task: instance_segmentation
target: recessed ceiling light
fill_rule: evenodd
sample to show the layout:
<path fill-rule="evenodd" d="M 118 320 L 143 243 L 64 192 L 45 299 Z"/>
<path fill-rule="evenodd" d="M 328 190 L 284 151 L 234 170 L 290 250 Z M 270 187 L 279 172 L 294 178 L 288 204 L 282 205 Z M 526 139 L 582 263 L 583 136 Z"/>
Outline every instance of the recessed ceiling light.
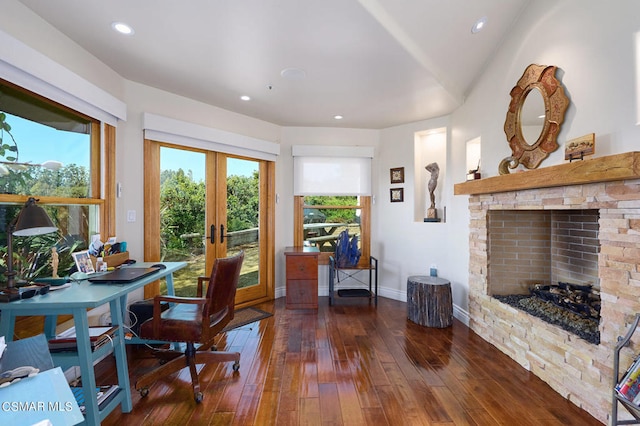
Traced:
<path fill-rule="evenodd" d="M 482 17 L 476 21 L 471 30 L 472 33 L 475 34 L 481 31 L 485 26 L 487 22 L 487 17 Z"/>
<path fill-rule="evenodd" d="M 132 35 L 134 34 L 134 30 L 128 25 L 122 22 L 113 22 L 111 25 L 114 30 L 122 34 L 128 35 Z"/>
<path fill-rule="evenodd" d="M 243 95 L 239 98 L 244 101 L 247 101 L 251 100 L 250 96 L 244 95 Z"/>
<path fill-rule="evenodd" d="M 334 119 L 339 120 L 343 119 L 343 116 L 341 115 L 336 115 L 335 114 Z"/>
<path fill-rule="evenodd" d="M 301 80 L 305 78 L 307 73 L 303 70 L 299 68 L 289 67 L 290 68 L 286 68 L 281 71 L 281 76 L 286 79 L 291 80 Z"/>

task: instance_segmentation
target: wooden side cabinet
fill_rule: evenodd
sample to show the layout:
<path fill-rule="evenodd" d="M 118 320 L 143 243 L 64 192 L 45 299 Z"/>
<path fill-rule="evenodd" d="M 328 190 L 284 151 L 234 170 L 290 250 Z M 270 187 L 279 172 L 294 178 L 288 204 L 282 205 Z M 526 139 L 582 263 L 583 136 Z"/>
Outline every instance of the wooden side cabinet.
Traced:
<path fill-rule="evenodd" d="M 318 260 L 319 250 L 315 247 L 287 247 L 284 252 L 286 260 L 286 309 L 318 309 Z"/>

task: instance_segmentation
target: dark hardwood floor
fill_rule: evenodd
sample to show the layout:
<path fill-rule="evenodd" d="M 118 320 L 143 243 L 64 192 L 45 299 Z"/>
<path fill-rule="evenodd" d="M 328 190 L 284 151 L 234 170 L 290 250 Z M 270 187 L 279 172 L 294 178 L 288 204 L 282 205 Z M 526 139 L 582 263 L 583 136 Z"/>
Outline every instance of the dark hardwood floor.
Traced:
<path fill-rule="evenodd" d="M 118 408 L 105 419 L 103 425 L 286 425 L 310 424 L 361 425 L 601 425 L 598 421 L 560 396 L 547 385 L 486 342 L 455 319 L 452 327 L 440 329 L 422 327 L 406 320 L 406 304 L 381 297 L 377 308 L 358 302 L 327 307 L 327 298 L 320 298 L 319 312 L 291 311 L 284 309 L 284 298 L 257 307 L 274 313 L 273 317 L 228 332 L 220 337 L 219 348 L 241 351 L 241 367 L 238 373 L 233 372 L 231 363 L 205 366 L 200 371 L 201 385 L 205 396 L 201 405 L 194 402 L 188 371 L 184 369 L 152 385 L 148 396 L 142 398 L 133 388 L 136 378 L 158 365 L 148 349 L 129 347 L 128 352 L 133 399 L 133 411 L 124 415 Z M 113 361 L 110 356 L 97 366 L 98 384 L 108 384 L 115 380 Z"/>

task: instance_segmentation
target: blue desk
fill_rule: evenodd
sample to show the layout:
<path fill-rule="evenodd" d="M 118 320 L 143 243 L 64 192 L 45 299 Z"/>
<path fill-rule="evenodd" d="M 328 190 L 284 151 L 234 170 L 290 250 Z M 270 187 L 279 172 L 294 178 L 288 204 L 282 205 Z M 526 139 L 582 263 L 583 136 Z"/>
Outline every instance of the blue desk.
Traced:
<path fill-rule="evenodd" d="M 96 398 L 86 400 L 86 413 L 85 420 L 88 425 L 98 425 L 119 403 L 123 412 L 131 412 L 132 403 L 125 347 L 124 330 L 127 294 L 165 276 L 169 295 L 173 293 L 173 272 L 186 266 L 186 262 L 165 262 L 166 268 L 134 282 L 126 284 L 92 284 L 86 280 L 71 284 L 70 288 L 52 291 L 44 295 L 7 303 L 0 303 L 0 335 L 4 335 L 7 341 L 13 340 L 16 316 L 45 315 L 45 334 L 49 337 L 55 336 L 55 328 L 58 315 L 69 314 L 73 315 L 78 351 L 69 353 L 51 354 L 55 364 L 64 368 L 75 365 L 80 367 L 83 387 L 86 395 L 92 395 L 96 385 L 93 361 L 113 350 L 117 366 L 118 386 L 123 389 L 103 410 L 99 410 Z M 112 345 L 106 345 L 93 352 L 91 351 L 88 327 L 89 327 L 87 311 L 108 303 L 110 307 L 112 324 L 120 326 Z M 154 263 L 137 263 L 134 267 L 148 267 Z"/>

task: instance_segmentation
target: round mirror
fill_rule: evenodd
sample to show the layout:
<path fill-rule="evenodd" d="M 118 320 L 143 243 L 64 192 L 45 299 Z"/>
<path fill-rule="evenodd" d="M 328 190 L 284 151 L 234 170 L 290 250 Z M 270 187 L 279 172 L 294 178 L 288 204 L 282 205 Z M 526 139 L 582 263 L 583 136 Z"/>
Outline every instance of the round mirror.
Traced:
<path fill-rule="evenodd" d="M 558 148 L 557 138 L 569 101 L 560 82 L 556 79 L 555 74 L 557 67 L 531 64 L 525 71 L 515 87 L 511 91 L 511 100 L 504 125 L 504 129 L 512 154 L 501 162 L 499 169 L 500 174 L 509 173 L 508 169 L 512 169 L 521 164 L 527 168 L 537 168 L 542 161 L 552 152 Z M 544 117 L 539 122 L 533 123 L 540 116 Z"/>
<path fill-rule="evenodd" d="M 523 138 L 530 145 L 534 145 L 537 143 L 544 128 L 544 120 L 546 116 L 544 100 L 538 87 L 535 87 L 526 94 L 520 113 L 520 126 Z"/>

